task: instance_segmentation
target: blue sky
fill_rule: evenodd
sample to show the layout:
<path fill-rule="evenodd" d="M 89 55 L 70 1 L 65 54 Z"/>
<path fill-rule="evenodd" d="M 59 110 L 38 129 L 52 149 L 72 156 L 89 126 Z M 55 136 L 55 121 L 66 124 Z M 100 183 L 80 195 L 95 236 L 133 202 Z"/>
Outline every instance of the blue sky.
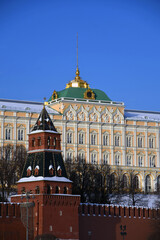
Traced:
<path fill-rule="evenodd" d="M 76 64 L 76 36 L 78 31 L 79 39 L 79 66 L 81 78 L 89 83 L 91 88 L 97 88 L 105 91 L 112 100 L 124 102 L 127 109 L 135 109 L 156 111 L 160 111 L 160 5 L 160 1 L 156 0 L 91 0 L 45 0 L 11 0 L 0 0 L 0 98 L 25 100 L 34 101 L 43 101 L 43 97 L 49 98 L 54 90 L 61 90 L 65 88 L 66 83 L 75 78 Z"/>

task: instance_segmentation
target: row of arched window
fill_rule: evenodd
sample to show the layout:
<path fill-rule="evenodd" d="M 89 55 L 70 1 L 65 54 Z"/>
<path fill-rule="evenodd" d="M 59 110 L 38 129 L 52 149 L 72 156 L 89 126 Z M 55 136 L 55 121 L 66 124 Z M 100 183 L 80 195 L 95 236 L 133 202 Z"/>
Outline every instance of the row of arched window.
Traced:
<path fill-rule="evenodd" d="M 60 187 L 61 186 L 56 186 L 54 191 L 53 192 L 53 188 L 52 186 L 48 184 L 46 188 L 46 194 L 61 194 L 59 193 L 64 194 L 68 194 L 68 187 L 64 186 L 66 187 L 63 187 L 62 191 Z M 40 187 L 38 186 L 36 186 L 35 190 L 35 194 L 40 194 Z M 24 194 L 25 192 L 25 188 L 24 186 L 21 190 L 21 193 Z M 30 193 L 33 193 L 31 190 Z"/>
<path fill-rule="evenodd" d="M 47 141 L 47 145 L 48 147 L 52 146 L 56 147 L 56 141 L 57 141 L 56 137 L 54 137 L 48 136 Z M 39 146 L 43 145 L 42 144 L 42 142 L 41 137 L 37 137 L 39 138 L 32 138 L 32 147 Z"/>
<path fill-rule="evenodd" d="M 145 178 L 145 189 L 144 189 L 146 193 L 148 193 L 152 191 L 153 191 L 152 183 L 152 179 L 150 175 L 147 175 Z M 128 189 L 129 187 L 129 184 L 131 180 L 129 176 L 127 174 L 123 174 L 121 181 L 121 187 L 125 188 L 123 189 Z M 140 180 L 138 175 L 134 175 L 132 180 L 132 185 L 130 185 L 130 187 L 134 188 L 136 190 L 140 190 L 141 188 Z M 114 174 L 111 174 L 110 179 L 110 183 L 109 181 L 110 187 L 114 190 L 116 188 L 118 180 L 116 174 L 112 173 Z M 156 190 L 159 194 L 160 192 L 160 176 L 157 177 L 156 186 Z"/>
<path fill-rule="evenodd" d="M 105 146 L 109 146 L 110 144 L 110 137 L 109 133 L 104 133 L 102 136 L 102 145 Z M 90 135 L 90 143 L 91 145 L 95 145 L 99 142 L 97 142 L 98 137 L 98 133 L 96 132 L 92 132 Z M 121 135 L 122 134 L 118 133 L 114 135 L 114 146 L 121 146 Z M 70 130 L 68 130 L 67 135 L 67 143 L 71 144 L 74 143 L 74 135 L 72 131 Z M 85 135 L 87 135 L 83 132 L 79 132 L 78 135 L 78 144 L 85 144 Z M 137 136 L 137 147 L 139 148 L 143 148 L 144 146 L 144 136 Z M 155 146 L 155 138 L 154 136 L 150 136 L 148 139 L 148 148 L 154 148 Z M 129 136 L 131 135 L 127 136 L 126 137 L 126 147 L 133 147 L 133 136 Z"/>
<path fill-rule="evenodd" d="M 138 162 L 136 164 L 138 167 L 142 167 L 146 165 L 145 161 L 145 157 L 144 154 L 139 154 L 137 157 L 136 161 Z M 121 154 L 120 152 L 116 152 L 114 155 L 114 160 L 113 165 L 122 165 L 122 159 Z M 103 153 L 102 154 L 102 158 L 101 160 L 102 164 L 110 164 L 110 153 L 106 151 Z M 93 164 L 98 164 L 98 155 L 97 151 L 94 151 L 90 153 L 90 162 Z M 156 167 L 156 157 L 155 155 L 152 155 L 148 156 L 148 164 L 146 164 L 150 167 Z M 125 165 L 128 166 L 132 166 L 133 164 L 133 157 L 134 157 L 132 153 L 130 153 L 126 155 Z M 86 156 L 85 151 L 80 151 L 78 154 L 78 160 L 81 162 L 85 162 Z M 68 150 L 70 151 L 67 151 L 67 160 L 73 161 L 74 154 L 72 150 Z"/>

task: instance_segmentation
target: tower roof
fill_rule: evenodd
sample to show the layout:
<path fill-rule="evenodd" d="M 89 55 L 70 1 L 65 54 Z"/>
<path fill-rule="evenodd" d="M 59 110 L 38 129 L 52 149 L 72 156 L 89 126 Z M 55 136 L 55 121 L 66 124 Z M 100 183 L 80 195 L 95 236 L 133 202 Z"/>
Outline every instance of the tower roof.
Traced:
<path fill-rule="evenodd" d="M 52 121 L 47 111 L 46 112 L 45 106 L 44 106 L 34 126 L 31 132 L 38 130 L 42 130 L 44 131 L 46 130 L 55 131 L 57 132 L 55 127 L 54 126 Z"/>

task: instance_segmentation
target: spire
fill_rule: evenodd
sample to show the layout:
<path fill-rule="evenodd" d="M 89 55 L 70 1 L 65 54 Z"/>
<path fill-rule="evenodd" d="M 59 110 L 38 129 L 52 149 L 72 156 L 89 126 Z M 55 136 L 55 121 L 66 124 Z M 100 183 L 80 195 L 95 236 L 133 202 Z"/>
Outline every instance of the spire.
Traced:
<path fill-rule="evenodd" d="M 78 66 L 78 31 L 77 34 L 77 61 L 76 74 L 75 79 L 66 84 L 66 88 L 74 87 L 78 88 L 76 87 L 81 88 L 89 88 L 89 84 L 85 81 L 81 79 L 79 75 L 80 75 L 79 67 Z"/>
<path fill-rule="evenodd" d="M 32 130 L 32 132 L 37 130 L 41 130 L 45 131 L 46 130 L 55 131 L 57 132 L 49 115 L 45 108 L 45 105 L 43 105 L 43 108 L 37 120 L 35 125 L 34 126 Z"/>

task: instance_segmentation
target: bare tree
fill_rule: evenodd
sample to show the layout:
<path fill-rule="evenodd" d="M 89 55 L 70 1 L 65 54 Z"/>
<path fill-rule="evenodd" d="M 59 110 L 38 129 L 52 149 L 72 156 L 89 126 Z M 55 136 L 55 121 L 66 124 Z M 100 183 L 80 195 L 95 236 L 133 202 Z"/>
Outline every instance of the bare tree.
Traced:
<path fill-rule="evenodd" d="M 27 157 L 22 157 L 22 155 L 18 153 L 22 152 L 19 150 L 23 148 L 24 147 L 20 147 L 20 146 L 14 149 L 15 148 L 11 145 L 5 145 L 7 146 L 0 147 L 0 177 L 1 189 L 2 201 L 7 200 L 6 198 L 15 186 L 15 184 L 18 179 L 20 175 L 21 167 L 24 163 L 24 159 Z M 24 151 L 24 156 L 26 152 L 27 151 Z"/>

